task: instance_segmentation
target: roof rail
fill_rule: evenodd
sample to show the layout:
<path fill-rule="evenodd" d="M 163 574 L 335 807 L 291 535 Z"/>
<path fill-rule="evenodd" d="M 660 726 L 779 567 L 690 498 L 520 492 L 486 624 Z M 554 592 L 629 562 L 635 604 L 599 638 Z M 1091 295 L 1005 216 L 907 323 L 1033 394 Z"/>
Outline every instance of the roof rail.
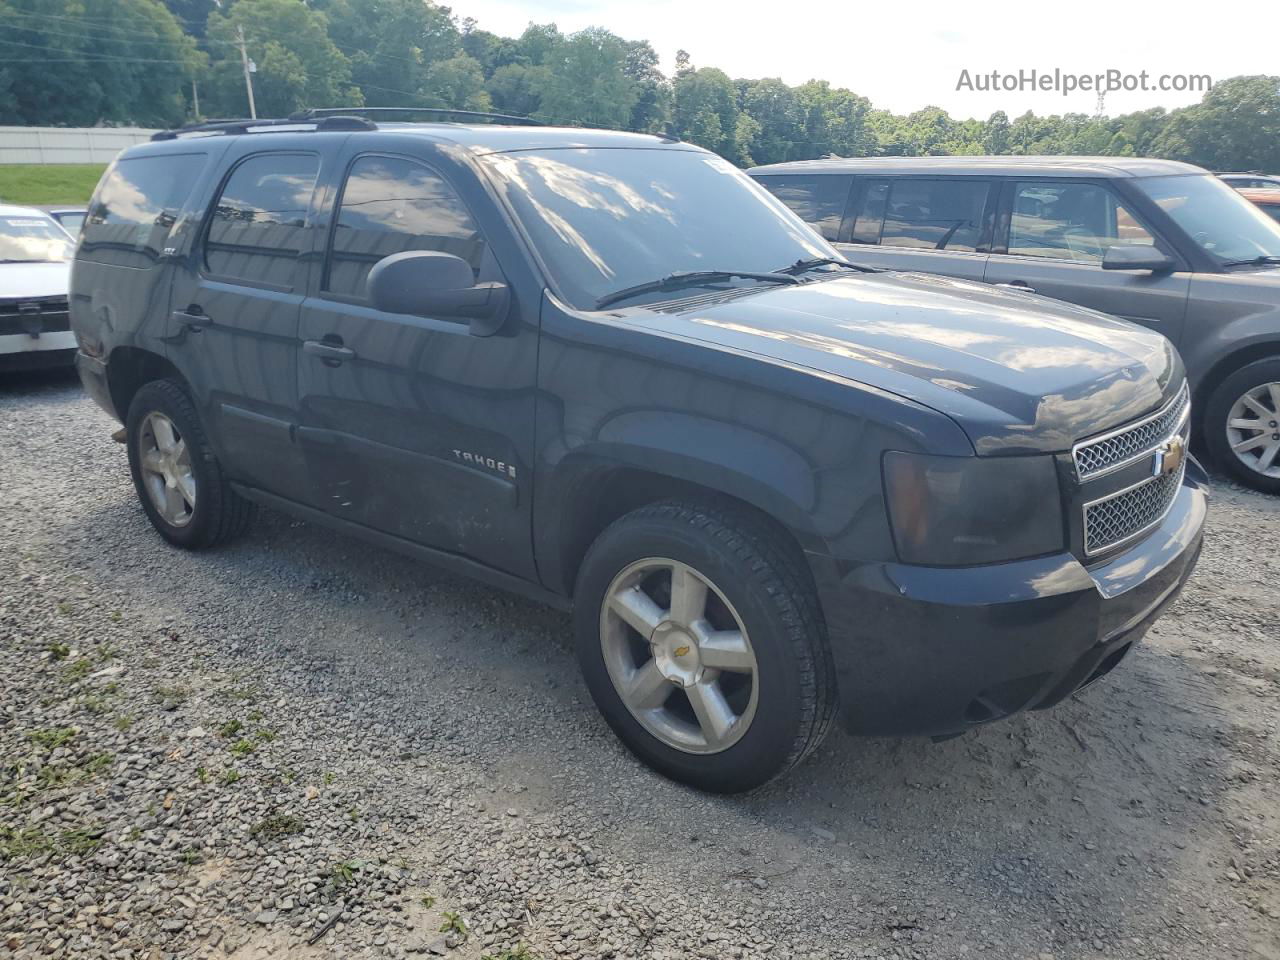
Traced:
<path fill-rule="evenodd" d="M 480 119 L 524 125 L 543 126 L 542 122 L 530 117 L 489 112 L 437 107 L 395 106 L 312 108 L 296 112 L 289 117 L 293 121 L 303 121 L 343 114 L 368 114 L 379 115 L 407 113 L 424 114 L 434 114 L 443 117 L 458 117 L 472 119 Z"/>
<path fill-rule="evenodd" d="M 316 131 L 334 131 L 377 130 L 376 124 L 364 118 L 335 113 L 323 116 L 255 119 L 216 120 L 187 125 L 179 128 L 157 132 L 150 139 L 154 141 L 172 140 L 190 134 L 213 134 L 234 135 L 247 134 L 257 129 L 290 126 L 312 123 Z"/>

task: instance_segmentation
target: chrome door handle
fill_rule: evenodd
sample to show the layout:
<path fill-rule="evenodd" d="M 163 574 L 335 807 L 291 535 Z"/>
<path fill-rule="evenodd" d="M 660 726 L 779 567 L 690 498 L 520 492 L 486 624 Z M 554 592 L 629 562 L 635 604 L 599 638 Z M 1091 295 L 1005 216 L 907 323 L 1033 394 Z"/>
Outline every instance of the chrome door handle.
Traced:
<path fill-rule="evenodd" d="M 335 365 L 344 361 L 353 360 L 356 356 L 355 351 L 340 344 L 331 342 L 310 340 L 304 341 L 303 348 L 305 353 L 319 357 L 328 364 Z"/>
<path fill-rule="evenodd" d="M 1035 293 L 1035 288 L 1022 281 L 1012 281 L 1005 283 L 997 283 L 995 286 L 1008 289 L 1017 290 L 1022 292 Z"/>

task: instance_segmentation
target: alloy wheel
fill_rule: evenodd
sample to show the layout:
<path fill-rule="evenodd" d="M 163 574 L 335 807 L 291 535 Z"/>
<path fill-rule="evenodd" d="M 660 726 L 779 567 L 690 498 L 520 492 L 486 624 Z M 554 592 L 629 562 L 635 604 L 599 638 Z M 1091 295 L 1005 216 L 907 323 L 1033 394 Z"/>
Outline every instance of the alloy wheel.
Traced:
<path fill-rule="evenodd" d="M 1264 476 L 1280 479 L 1280 381 L 1255 386 L 1238 398 L 1229 411 L 1226 427 L 1227 440 L 1236 457 L 1250 469 Z"/>
<path fill-rule="evenodd" d="M 147 414 L 141 424 L 139 436 L 139 459 L 144 485 L 155 509 L 166 522 L 176 527 L 186 526 L 191 520 L 196 502 L 196 485 L 187 444 L 173 422 L 164 414 L 154 411 Z"/>
<path fill-rule="evenodd" d="M 707 578 L 686 563 L 664 558 L 648 558 L 630 564 L 615 577 L 605 595 L 600 618 L 601 651 L 613 686 L 629 712 L 646 730 L 666 745 L 688 753 L 709 754 L 729 749 L 745 735 L 755 715 L 758 695 L 758 666 L 743 620 L 722 592 Z"/>

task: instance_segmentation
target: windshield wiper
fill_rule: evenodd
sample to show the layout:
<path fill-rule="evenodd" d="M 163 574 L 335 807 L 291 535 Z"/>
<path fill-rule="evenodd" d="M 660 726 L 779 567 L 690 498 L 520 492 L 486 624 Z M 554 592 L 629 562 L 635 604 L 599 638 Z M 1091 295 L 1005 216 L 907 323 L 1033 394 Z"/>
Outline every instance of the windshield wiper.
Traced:
<path fill-rule="evenodd" d="M 827 265 L 842 266 L 862 272 L 876 272 L 875 268 L 853 263 L 843 259 L 822 257 L 820 258 L 801 259 L 790 265 L 774 273 L 786 275 L 794 275 L 805 272 L 815 267 Z"/>
<path fill-rule="evenodd" d="M 703 271 L 682 271 L 673 273 L 659 280 L 650 281 L 618 290 L 598 298 L 595 304 L 596 309 L 601 309 L 621 300 L 646 293 L 667 291 L 735 278 L 753 279 L 768 282 L 788 284 L 795 284 L 799 282 L 797 278 L 780 273 L 766 273 L 747 271 L 721 270 L 707 270 Z"/>
<path fill-rule="evenodd" d="M 1221 266 L 1226 267 L 1256 265 L 1280 264 L 1280 256 L 1264 255 L 1253 258 L 1223 262 Z"/>

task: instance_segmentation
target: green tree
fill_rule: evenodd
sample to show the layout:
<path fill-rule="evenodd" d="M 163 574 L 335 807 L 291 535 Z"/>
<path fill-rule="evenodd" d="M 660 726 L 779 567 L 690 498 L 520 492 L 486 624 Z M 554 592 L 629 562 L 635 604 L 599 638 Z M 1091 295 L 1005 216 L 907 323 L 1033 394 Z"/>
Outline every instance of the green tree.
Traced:
<path fill-rule="evenodd" d="M 183 29 L 201 40 L 204 36 L 208 17 L 218 6 L 217 0 L 163 0 L 164 4 Z"/>
<path fill-rule="evenodd" d="M 756 122 L 758 131 L 751 148 L 752 159 L 761 165 L 816 155 L 809 148 L 809 137 L 805 127 L 806 113 L 792 88 L 776 77 L 757 80 L 738 80 L 738 102 L 742 110 Z"/>
<path fill-rule="evenodd" d="M 669 118 L 670 110 L 670 86 L 659 68 L 659 56 L 648 41 L 626 41 L 625 45 L 626 53 L 623 69 L 625 74 L 637 85 L 637 100 L 632 109 L 630 128 L 637 131 L 656 132 L 664 128 Z"/>
<path fill-rule="evenodd" d="M 600 28 L 589 28 L 570 36 L 547 51 L 543 64 L 547 68 L 541 79 L 539 115 L 553 122 L 619 128 L 626 127 L 630 122 L 632 110 L 639 98 L 638 84 L 624 72 L 626 46 L 620 37 Z"/>
<path fill-rule="evenodd" d="M 328 37 L 349 60 L 352 80 L 362 90 L 365 103 L 374 106 L 395 106 L 415 103 L 432 66 L 455 58 L 461 51 L 461 36 L 448 10 L 426 0 L 318 0 L 312 4 L 328 16 Z"/>
<path fill-rule="evenodd" d="M 1280 170 L 1280 77 L 1255 75 L 1231 78 L 1216 85 L 1197 105 L 1172 112 L 1164 129 L 1151 145 L 1157 155 L 1180 159 L 1213 169 L 1259 170 L 1270 171 Z"/>
<path fill-rule="evenodd" d="M 485 86 L 484 75 L 478 61 L 463 52 L 454 57 L 431 65 L 420 89 L 419 96 L 429 105 L 438 105 L 458 109 L 489 111 L 493 105 Z"/>
<path fill-rule="evenodd" d="M 64 0 L 0 0 L 0 56 L 7 60 L 0 83 L 0 123 L 90 125 L 101 123 L 134 123 L 146 126 L 168 126 L 183 122 L 187 113 L 186 92 L 205 62 L 194 41 L 159 0 L 78 0 L 73 8 Z"/>
<path fill-rule="evenodd" d="M 737 88 L 723 71 L 713 68 L 694 69 L 690 66 L 678 73 L 673 86 L 673 120 L 676 133 L 684 139 L 712 150 L 731 161 L 744 166 L 752 163 L 751 148 L 752 135 L 760 129 L 754 121 L 742 122 L 744 116 L 737 103 Z"/>
<path fill-rule="evenodd" d="M 985 125 L 982 138 L 982 145 L 985 153 L 991 155 L 1002 155 L 1008 152 L 1010 147 L 1010 125 L 1007 114 L 1003 111 L 996 111 L 990 115 Z"/>
<path fill-rule="evenodd" d="M 488 79 L 486 86 L 496 111 L 519 116 L 530 116 L 538 112 L 541 102 L 540 92 L 548 81 L 548 70 L 545 66 L 511 63 L 498 68 Z"/>
<path fill-rule="evenodd" d="M 309 8 L 300 0 L 238 0 L 227 9 L 210 15 L 207 36 L 215 55 L 211 70 L 209 115 L 242 116 L 248 111 L 236 40 L 239 30 L 243 30 L 250 58 L 257 68 L 252 81 L 259 116 L 283 116 L 304 107 L 362 105 L 361 91 L 352 84 L 349 59 L 334 44 L 327 34 L 328 22 L 323 12 Z"/>

